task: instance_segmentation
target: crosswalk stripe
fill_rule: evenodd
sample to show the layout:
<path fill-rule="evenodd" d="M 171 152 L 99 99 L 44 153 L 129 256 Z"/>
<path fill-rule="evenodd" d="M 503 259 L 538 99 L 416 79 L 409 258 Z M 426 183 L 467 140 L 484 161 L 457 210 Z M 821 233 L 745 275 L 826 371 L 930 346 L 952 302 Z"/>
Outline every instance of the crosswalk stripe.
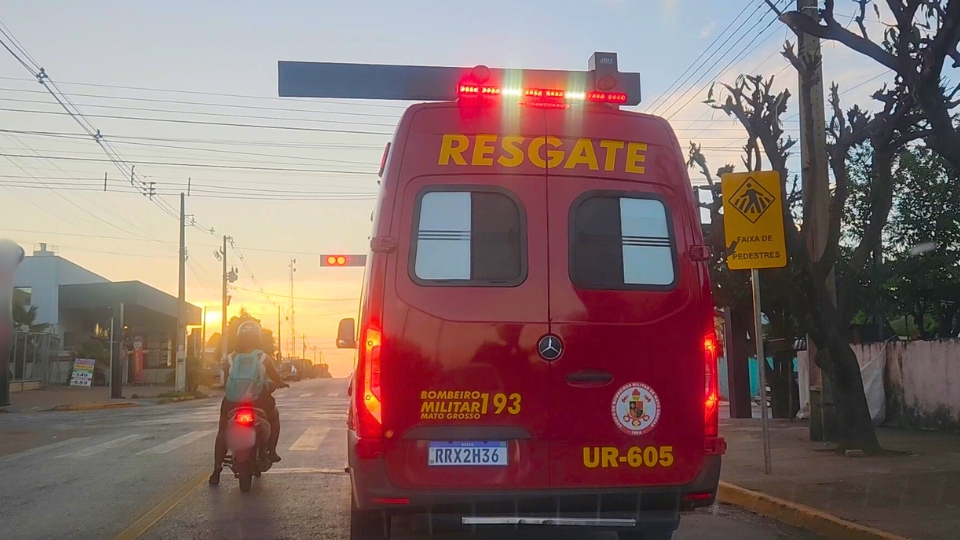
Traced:
<path fill-rule="evenodd" d="M 333 392 L 335 393 L 329 393 L 328 392 L 327 397 L 339 397 L 339 393 Z"/>
<path fill-rule="evenodd" d="M 317 428 L 315 429 L 307 429 L 296 441 L 290 448 L 290 451 L 317 451 L 324 440 L 331 430 L 331 428 Z"/>
<path fill-rule="evenodd" d="M 67 445 L 77 443 L 88 439 L 91 437 L 79 437 L 65 440 L 31 449 L 6 456 L 2 459 L 4 463 L 39 453 L 44 451 L 57 449 Z"/>
<path fill-rule="evenodd" d="M 132 434 L 105 442 L 98 445 L 92 446 L 75 452 L 57 456 L 57 458 L 74 457 L 76 458 L 89 457 L 99 453 L 105 450 L 119 447 L 125 445 L 143 437 L 145 435 L 139 434 Z"/>
<path fill-rule="evenodd" d="M 149 454 L 156 455 L 165 454 L 182 447 L 204 437 L 216 432 L 216 430 L 203 430 L 201 431 L 195 431 L 182 435 L 179 437 L 137 453 L 137 455 Z"/>
<path fill-rule="evenodd" d="M 298 396 L 301 398 L 307 398 L 312 396 L 314 394 L 310 393 L 305 393 Z"/>

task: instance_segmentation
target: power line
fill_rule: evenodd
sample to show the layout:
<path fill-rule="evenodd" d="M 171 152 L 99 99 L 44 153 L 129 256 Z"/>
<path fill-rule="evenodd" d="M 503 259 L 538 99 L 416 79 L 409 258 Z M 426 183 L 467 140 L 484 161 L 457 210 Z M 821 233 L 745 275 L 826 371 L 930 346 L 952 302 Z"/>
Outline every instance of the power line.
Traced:
<path fill-rule="evenodd" d="M 332 124 L 339 125 L 344 124 L 383 127 L 395 127 L 396 122 L 388 124 L 384 123 L 337 120 L 328 120 L 309 118 L 290 118 L 274 116 L 246 115 L 242 114 L 199 111 L 194 111 L 163 109 L 140 107 L 128 107 L 115 105 L 81 104 L 87 108 L 96 108 L 114 110 L 129 111 L 206 116 L 224 118 L 243 118 L 257 120 L 267 120 Z M 8 102 L 38 104 L 47 104 L 48 102 L 39 100 L 12 98 L 3 98 Z"/>
<path fill-rule="evenodd" d="M 204 159 L 211 162 L 226 161 L 233 163 L 267 165 L 300 166 L 313 164 L 294 161 L 250 160 L 229 157 L 215 157 L 205 158 L 201 156 L 186 154 L 173 154 L 163 153 L 163 155 L 151 154 L 126 154 L 132 161 L 138 159 L 155 159 L 159 158 L 178 159 Z M 174 149 L 183 149 L 220 154 L 235 155 L 243 155 L 298 159 L 294 156 L 290 156 L 236 152 L 225 150 L 208 149 L 184 147 L 167 147 Z M 328 160 L 320 158 L 305 157 L 304 159 L 315 161 L 325 165 L 351 165 L 365 167 L 370 167 L 372 162 L 368 161 L 342 160 Z M 56 150 L 62 152 L 80 156 L 103 155 L 97 152 L 66 150 Z M 155 148 L 164 146 L 151 143 L 129 143 L 134 145 Z M 0 148 L 0 152 L 12 151 L 7 148 Z"/>
<path fill-rule="evenodd" d="M 167 203 L 160 198 L 154 198 L 147 185 L 136 176 L 133 166 L 127 164 L 119 155 L 109 142 L 104 140 L 99 130 L 91 124 L 37 62 L 30 57 L 25 48 L 14 38 L 8 28 L 4 27 L 3 35 L 6 40 L 0 39 L 5 49 L 21 63 L 27 70 L 44 88 L 64 110 L 103 150 L 113 164 L 125 177 L 129 175 L 131 185 L 140 188 L 144 196 L 148 196 L 151 202 L 169 215 L 177 216 L 177 212 Z M 19 52 L 13 50 L 5 41 L 11 41 Z M 28 64 L 24 57 L 28 58 L 33 65 Z"/>
<path fill-rule="evenodd" d="M 308 127 L 226 122 L 206 121 L 170 118 L 154 118 L 124 115 L 88 114 L 83 115 L 90 118 L 112 119 L 117 120 L 152 122 L 223 127 L 251 128 L 258 129 L 282 130 L 304 132 L 387 136 L 392 136 L 392 132 L 387 132 L 325 128 L 312 128 Z M 76 116 L 70 111 L 48 111 L 28 109 L 6 108 L 0 108 L 0 111 L 18 113 L 57 115 L 63 115 Z M 98 134 L 90 134 L 96 139 L 101 139 Z"/>
<path fill-rule="evenodd" d="M 741 59 L 750 49 L 750 48 L 757 40 L 775 22 L 779 20 L 774 13 L 774 15 L 763 29 L 754 33 L 754 36 L 741 51 L 722 68 L 718 73 L 722 74 L 728 70 L 733 64 Z M 706 85 L 703 88 L 691 94 L 689 98 L 678 108 L 671 114 L 665 115 L 668 120 L 670 119 L 682 110 L 706 88 Z M 743 34 L 728 50 L 728 52 L 738 45 L 748 34 Z M 698 85 L 706 77 L 709 72 L 705 72 L 693 85 Z M 762 22 L 764 14 L 763 13 L 757 22 Z M 786 4 L 790 0 L 784 0 L 780 3 Z M 725 53 L 721 58 L 727 54 Z"/>
<path fill-rule="evenodd" d="M 376 195 L 328 195 L 294 194 L 288 195 L 264 193 L 252 193 L 232 194 L 209 190 L 198 190 L 190 194 L 192 198 L 204 198 L 247 201 L 330 202 L 365 201 L 371 202 L 376 199 Z M 7 188 L 22 189 L 52 189 L 56 187 L 59 191 L 70 192 L 103 192 L 102 187 L 84 186 L 76 186 L 69 183 L 52 184 L 46 183 L 39 185 L 33 183 L 13 182 L 0 182 L 0 186 Z M 177 196 L 182 190 L 170 190 L 166 191 L 154 189 L 155 195 Z M 210 229 L 193 221 L 188 224 L 206 233 L 210 233 Z M 115 189 L 114 192 L 137 194 L 138 192 L 129 188 L 119 190 Z M 146 238 L 152 241 L 160 241 L 156 239 Z M 113 226 L 119 230 L 125 229 Z"/>
<path fill-rule="evenodd" d="M 354 175 L 373 176 L 375 172 L 318 169 L 304 169 L 288 167 L 242 166 L 221 165 L 197 163 L 150 161 L 137 160 L 128 162 L 133 165 L 147 165 L 177 167 L 243 170 L 315 174 L 321 173 L 326 174 Z M 0 155 L 28 159 L 54 159 L 70 161 L 91 162 L 113 162 L 109 159 L 89 158 L 71 156 L 43 155 L 34 156 L 19 154 L 1 154 Z"/>
<path fill-rule="evenodd" d="M 708 65 L 718 52 L 722 54 L 717 60 L 721 60 L 729 51 L 733 47 L 742 40 L 746 33 L 741 36 L 735 43 L 722 52 L 721 51 L 729 42 L 739 34 L 744 27 L 754 16 L 761 8 L 764 4 L 760 3 L 754 9 L 740 24 L 717 48 L 710 56 L 705 59 L 698 68 L 690 73 L 680 84 L 677 88 L 677 91 L 682 87 L 694 76 L 699 72 L 701 68 Z M 671 104 L 670 99 L 663 100 L 652 113 L 657 115 L 663 107 L 664 113 L 669 112 L 678 101 L 682 99 L 685 93 L 681 93 L 678 98 L 674 99 Z M 710 72 L 707 70 L 702 73 L 692 86 L 696 86 Z"/>
<path fill-rule="evenodd" d="M 278 101 L 289 103 L 295 99 L 291 98 L 283 98 L 213 92 L 180 90 L 103 84 L 72 82 L 63 82 L 64 85 L 140 91 L 194 95 L 198 95 L 244 99 Z M 361 105 L 369 107 L 392 109 L 407 109 L 406 105 L 374 103 L 367 103 L 359 104 L 353 101 L 330 99 L 323 99 L 323 103 L 351 105 Z M 0 77 L 0 80 L 7 80 L 32 82 L 32 79 L 9 77 Z M 315 102 L 314 98 L 310 98 L 310 102 Z"/>
<path fill-rule="evenodd" d="M 744 6 L 740 12 L 734 18 L 714 39 L 687 68 L 649 105 L 648 110 L 656 111 L 658 103 L 669 96 L 671 92 L 677 89 L 677 85 L 681 80 L 693 68 L 699 69 L 703 64 L 697 65 L 703 57 L 723 36 L 746 11 L 751 6 L 752 0 L 749 0 Z"/>
<path fill-rule="evenodd" d="M 117 214 L 116 212 L 106 211 L 106 215 L 112 215 L 124 223 L 126 227 L 142 231 L 143 229 L 122 216 Z M 12 135 L 4 133 L 3 135 L 17 143 L 27 150 L 38 156 L 41 154 L 24 142 L 19 140 Z M 60 167 L 53 160 L 46 160 L 58 170 L 64 174 L 70 174 Z M 19 168 L 28 174 L 30 178 L 43 184 L 37 177 L 28 172 L 18 164 L 14 164 Z M 142 238 L 148 238 L 155 241 L 159 241 L 146 234 L 141 234 Z M 99 217 L 98 215 L 94 214 L 101 222 L 108 223 L 105 219 Z M 69 201 L 72 204 L 80 208 L 76 203 Z M 116 225 L 108 224 L 113 227 L 118 228 Z M 7 159 L 12 162 L 9 157 Z"/>
<path fill-rule="evenodd" d="M 110 135 L 110 139 L 115 142 L 124 141 L 143 141 L 176 142 L 216 145 L 247 146 L 308 149 L 318 148 L 323 149 L 374 149 L 382 151 L 383 145 L 375 144 L 310 143 L 304 142 L 283 142 L 272 140 L 209 139 L 158 137 L 128 136 Z M 1 132 L 33 136 L 83 140 L 87 140 L 84 136 L 72 133 L 45 131 L 0 129 Z"/>
<path fill-rule="evenodd" d="M 311 297 L 293 296 L 295 300 L 313 301 L 322 302 L 343 302 L 354 301 L 358 302 L 361 298 L 321 298 Z M 259 292 L 274 297 L 289 299 L 291 296 L 277 293 L 268 292 L 240 287 L 234 287 L 238 290 L 252 292 Z"/>
<path fill-rule="evenodd" d="M 193 101 L 121 96 L 98 94 L 72 93 L 76 97 L 82 97 L 151 103 L 160 103 L 195 106 L 229 108 L 237 109 L 316 114 L 325 114 L 364 117 L 399 119 L 399 114 L 370 113 L 293 108 L 234 104 L 203 101 Z M 46 93 L 42 91 L 16 88 L 0 87 L 0 91 L 24 93 Z M 96 105 L 87 105 L 83 106 L 98 106 Z"/>

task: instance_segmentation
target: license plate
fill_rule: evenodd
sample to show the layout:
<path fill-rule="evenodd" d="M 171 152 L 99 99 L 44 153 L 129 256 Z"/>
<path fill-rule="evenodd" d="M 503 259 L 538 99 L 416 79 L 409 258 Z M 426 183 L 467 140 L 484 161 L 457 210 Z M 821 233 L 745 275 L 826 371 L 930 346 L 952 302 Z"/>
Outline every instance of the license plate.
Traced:
<path fill-rule="evenodd" d="M 428 466 L 508 466 L 507 443 L 503 441 L 493 442 L 455 441 L 457 442 L 429 442 Z"/>

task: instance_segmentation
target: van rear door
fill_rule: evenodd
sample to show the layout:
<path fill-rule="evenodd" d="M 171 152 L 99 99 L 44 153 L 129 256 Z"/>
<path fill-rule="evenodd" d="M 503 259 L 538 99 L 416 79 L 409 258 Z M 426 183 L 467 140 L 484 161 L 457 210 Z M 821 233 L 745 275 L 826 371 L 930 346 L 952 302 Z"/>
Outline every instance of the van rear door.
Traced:
<path fill-rule="evenodd" d="M 507 141 L 503 140 L 501 111 L 495 109 L 468 116 L 453 105 L 426 105 L 413 116 L 404 144 L 401 167 L 391 234 L 399 240 L 396 255 L 389 257 L 383 319 L 383 421 L 387 475 L 393 483 L 403 488 L 463 490 L 545 488 L 549 486 L 549 400 L 549 365 L 538 357 L 536 343 L 548 330 L 546 182 L 544 168 L 516 163 L 517 147 L 543 135 L 542 111 L 517 112 Z"/>
<path fill-rule="evenodd" d="M 574 134 L 566 130 L 570 119 L 548 111 L 548 134 L 557 137 L 567 151 L 566 166 L 548 170 L 548 198 L 550 229 L 550 328 L 562 345 L 562 353 L 551 365 L 550 398 L 551 480 L 556 487 L 620 487 L 682 484 L 693 480 L 699 471 L 704 447 L 704 318 L 699 270 L 687 253 L 699 235 L 692 230 L 695 217 L 689 185 L 673 136 L 655 121 L 634 115 L 596 113 L 584 115 Z"/>

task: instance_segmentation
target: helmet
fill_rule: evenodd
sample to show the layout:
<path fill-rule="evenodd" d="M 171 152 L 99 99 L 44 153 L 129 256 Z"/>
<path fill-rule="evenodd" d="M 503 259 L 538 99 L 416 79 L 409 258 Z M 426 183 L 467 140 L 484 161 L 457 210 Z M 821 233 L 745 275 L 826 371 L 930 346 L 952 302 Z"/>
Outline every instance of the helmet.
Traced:
<path fill-rule="evenodd" d="M 262 330 L 260 325 L 256 322 L 251 320 L 247 320 L 240 324 L 237 330 L 237 338 L 245 336 L 260 338 Z"/>

